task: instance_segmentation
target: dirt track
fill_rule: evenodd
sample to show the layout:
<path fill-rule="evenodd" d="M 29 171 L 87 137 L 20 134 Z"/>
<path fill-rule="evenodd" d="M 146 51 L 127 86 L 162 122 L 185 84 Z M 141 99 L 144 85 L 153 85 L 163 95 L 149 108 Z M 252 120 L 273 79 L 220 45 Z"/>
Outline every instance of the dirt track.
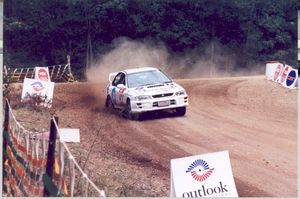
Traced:
<path fill-rule="evenodd" d="M 186 89 L 189 95 L 190 103 L 185 117 L 174 117 L 166 115 L 151 116 L 143 121 L 130 121 L 115 113 L 107 112 L 104 107 L 105 94 L 105 84 L 78 83 L 68 84 L 55 84 L 54 107 L 60 119 L 60 127 L 80 128 L 82 154 L 87 154 L 94 140 L 96 141 L 88 162 L 86 169 L 98 186 L 106 189 L 109 196 L 169 196 L 170 178 L 170 159 L 225 150 L 229 151 L 233 172 L 239 196 L 244 197 L 264 197 L 268 196 L 287 197 L 296 197 L 297 174 L 296 170 L 297 166 L 297 90 L 289 90 L 266 80 L 262 76 L 252 77 L 188 80 L 177 80 Z M 97 129 L 101 130 L 97 136 Z M 85 158 L 80 158 L 81 162 Z"/>

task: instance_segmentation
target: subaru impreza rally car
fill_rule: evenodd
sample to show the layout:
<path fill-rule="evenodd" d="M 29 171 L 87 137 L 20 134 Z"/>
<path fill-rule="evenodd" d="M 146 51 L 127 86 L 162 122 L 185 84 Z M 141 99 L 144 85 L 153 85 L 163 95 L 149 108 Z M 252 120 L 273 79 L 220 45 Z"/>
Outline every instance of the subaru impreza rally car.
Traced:
<path fill-rule="evenodd" d="M 106 90 L 106 108 L 117 108 L 122 110 L 129 119 L 138 119 L 141 113 L 152 111 L 163 110 L 169 109 L 174 110 L 176 115 L 181 116 L 185 115 L 188 104 L 188 96 L 184 88 L 173 81 L 159 69 L 150 67 L 146 67 L 142 68 L 137 68 L 129 69 L 114 73 L 109 74 L 109 83 Z"/>

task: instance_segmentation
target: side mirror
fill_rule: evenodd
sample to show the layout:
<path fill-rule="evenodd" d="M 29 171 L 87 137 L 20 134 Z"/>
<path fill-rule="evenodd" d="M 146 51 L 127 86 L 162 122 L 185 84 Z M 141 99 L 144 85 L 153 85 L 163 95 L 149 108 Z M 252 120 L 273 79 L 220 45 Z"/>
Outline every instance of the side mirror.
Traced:
<path fill-rule="evenodd" d="M 117 88 L 121 89 L 125 89 L 127 87 L 123 84 L 119 84 L 118 83 Z"/>

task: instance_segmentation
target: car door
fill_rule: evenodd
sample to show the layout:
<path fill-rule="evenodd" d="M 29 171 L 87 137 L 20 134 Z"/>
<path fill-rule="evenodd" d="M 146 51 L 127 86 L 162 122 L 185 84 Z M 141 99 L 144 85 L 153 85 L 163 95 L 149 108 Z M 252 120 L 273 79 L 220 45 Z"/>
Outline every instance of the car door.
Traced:
<path fill-rule="evenodd" d="M 125 95 L 126 87 L 125 79 L 125 75 L 123 72 L 122 74 L 119 81 L 117 85 L 117 89 L 116 88 L 117 94 L 117 98 L 116 100 L 118 105 L 124 105 L 124 99 L 126 99 Z M 120 87 L 118 87 L 119 84 Z"/>
<path fill-rule="evenodd" d="M 125 85 L 125 74 L 121 72 L 117 74 L 112 83 L 111 97 L 114 104 L 116 105 L 120 105 L 124 104 L 122 102 L 124 98 Z M 119 84 L 124 85 L 124 87 L 118 87 Z"/>

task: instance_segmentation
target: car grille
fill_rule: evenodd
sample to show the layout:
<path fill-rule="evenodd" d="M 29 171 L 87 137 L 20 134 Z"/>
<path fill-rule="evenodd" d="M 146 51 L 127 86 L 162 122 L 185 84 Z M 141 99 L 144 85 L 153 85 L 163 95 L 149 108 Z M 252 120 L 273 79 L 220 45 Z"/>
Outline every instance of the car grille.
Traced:
<path fill-rule="evenodd" d="M 176 103 L 176 101 L 174 100 L 170 100 L 170 105 L 175 105 Z M 158 102 L 153 102 L 153 106 L 152 104 L 153 107 L 158 107 Z"/>
<path fill-rule="evenodd" d="M 174 94 L 172 93 L 164 93 L 162 94 L 152 95 L 153 98 L 158 98 L 171 96 Z"/>

